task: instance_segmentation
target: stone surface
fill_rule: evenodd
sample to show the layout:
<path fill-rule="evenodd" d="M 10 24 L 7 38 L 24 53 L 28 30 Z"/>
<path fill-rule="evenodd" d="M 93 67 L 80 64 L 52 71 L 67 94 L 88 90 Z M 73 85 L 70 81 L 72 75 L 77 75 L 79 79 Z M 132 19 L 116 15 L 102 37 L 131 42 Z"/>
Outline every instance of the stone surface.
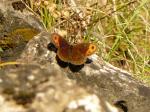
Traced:
<path fill-rule="evenodd" d="M 20 55 L 26 44 L 29 39 L 31 39 L 31 38 L 42 30 L 43 30 L 43 28 L 42 23 L 39 18 L 32 13 L 26 10 L 23 11 L 23 12 L 16 10 L 12 7 L 12 3 L 19 0 L 1 0 L 0 3 L 0 48 L 4 50 L 4 52 L 0 52 L 0 60 L 5 61 L 14 60 Z"/>
<path fill-rule="evenodd" d="M 30 106 L 24 110 L 27 111 L 32 109 L 37 112 L 43 111 L 46 112 L 49 110 L 52 110 L 56 112 L 60 112 L 64 110 L 69 111 L 68 109 L 71 102 L 79 102 L 78 100 L 84 99 L 86 97 L 96 97 L 99 102 L 105 100 L 113 104 L 116 101 L 122 100 L 126 102 L 129 112 L 133 112 L 138 111 L 143 112 L 150 109 L 149 104 L 150 103 L 149 96 L 150 89 L 139 82 L 132 78 L 130 74 L 125 71 L 118 69 L 107 63 L 101 60 L 95 55 L 90 58 L 94 61 L 89 64 L 85 64 L 83 68 L 77 72 L 70 71 L 69 67 L 61 68 L 57 63 L 56 58 L 56 53 L 47 49 L 47 46 L 50 41 L 50 33 L 43 31 L 39 35 L 35 36 L 32 40 L 30 40 L 22 54 L 18 60 L 21 64 L 14 66 L 7 66 L 0 70 L 0 74 L 4 74 L 0 75 L 1 83 L 0 82 L 1 89 L 1 93 L 7 96 L 10 100 L 15 102 L 20 105 L 26 105 Z M 75 106 L 79 103 L 74 103 Z"/>

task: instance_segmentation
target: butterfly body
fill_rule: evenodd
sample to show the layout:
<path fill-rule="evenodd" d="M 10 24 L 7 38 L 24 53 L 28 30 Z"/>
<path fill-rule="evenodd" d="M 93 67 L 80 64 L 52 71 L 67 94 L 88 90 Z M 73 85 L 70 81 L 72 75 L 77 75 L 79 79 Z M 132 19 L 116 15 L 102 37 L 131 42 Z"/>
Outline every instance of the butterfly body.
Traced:
<path fill-rule="evenodd" d="M 57 54 L 60 59 L 65 62 L 68 62 L 75 65 L 80 65 L 85 63 L 87 58 L 87 56 L 89 56 L 95 52 L 96 50 L 96 45 L 91 43 L 82 43 L 74 45 L 70 45 L 65 39 L 56 33 L 54 33 L 51 35 L 52 39 L 52 43 L 56 46 L 57 50 Z"/>

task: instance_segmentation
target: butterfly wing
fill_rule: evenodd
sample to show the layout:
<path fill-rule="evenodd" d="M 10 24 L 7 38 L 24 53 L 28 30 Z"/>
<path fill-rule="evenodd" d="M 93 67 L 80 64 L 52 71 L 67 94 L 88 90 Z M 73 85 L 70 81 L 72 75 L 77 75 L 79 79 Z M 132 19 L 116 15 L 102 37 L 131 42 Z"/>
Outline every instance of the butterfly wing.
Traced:
<path fill-rule="evenodd" d="M 70 55 L 69 59 L 70 63 L 74 64 L 75 65 L 80 65 L 85 63 L 87 58 L 87 56 L 89 56 L 95 52 L 96 50 L 96 45 L 89 43 L 82 43 L 80 44 L 79 44 L 72 46 Z"/>
<path fill-rule="evenodd" d="M 68 43 L 63 37 L 56 33 L 52 33 L 51 35 L 51 39 L 52 43 L 56 46 L 54 47 L 60 48 L 61 46 L 68 45 Z"/>
<path fill-rule="evenodd" d="M 57 54 L 60 59 L 65 62 L 68 62 L 69 50 L 70 46 L 66 40 L 58 34 L 57 33 L 53 33 L 51 36 L 52 38 L 52 42 L 58 50 L 57 49 Z"/>

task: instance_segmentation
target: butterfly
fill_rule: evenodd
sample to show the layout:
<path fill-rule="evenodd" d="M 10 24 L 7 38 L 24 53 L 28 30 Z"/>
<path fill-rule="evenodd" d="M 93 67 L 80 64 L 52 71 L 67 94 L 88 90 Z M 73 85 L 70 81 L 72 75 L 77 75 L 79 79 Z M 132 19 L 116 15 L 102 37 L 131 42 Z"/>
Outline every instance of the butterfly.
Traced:
<path fill-rule="evenodd" d="M 91 55 L 95 52 L 97 48 L 95 44 L 91 43 L 81 43 L 74 45 L 70 45 L 63 37 L 56 33 L 52 33 L 54 34 L 51 34 L 51 40 L 54 45 L 57 49 L 57 55 L 59 59 L 65 62 L 70 63 L 74 65 L 81 65 L 85 63 L 87 59 L 87 57 Z"/>

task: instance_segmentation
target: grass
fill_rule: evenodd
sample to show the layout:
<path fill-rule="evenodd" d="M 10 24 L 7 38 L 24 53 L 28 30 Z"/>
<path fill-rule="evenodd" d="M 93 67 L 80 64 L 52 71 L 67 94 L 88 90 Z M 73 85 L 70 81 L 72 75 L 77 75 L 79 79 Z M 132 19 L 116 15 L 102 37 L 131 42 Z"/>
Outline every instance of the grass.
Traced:
<path fill-rule="evenodd" d="M 26 0 L 26 5 L 35 13 L 40 16 L 46 29 L 56 29 L 59 31 L 63 31 L 67 32 L 67 37 L 69 37 L 69 40 L 75 42 L 82 39 L 90 40 L 98 43 L 99 49 L 98 55 L 102 57 L 105 60 L 114 65 L 127 70 L 133 73 L 135 77 L 144 82 L 150 83 L 150 45 L 149 47 L 150 39 L 150 0 L 132 0 L 134 1 L 126 0 L 113 0 L 107 1 L 107 4 L 103 4 L 103 7 L 100 3 L 92 1 L 94 2 L 92 3 L 84 1 L 80 2 L 81 3 L 71 5 L 64 1 L 59 0 L 35 2 L 34 0 Z"/>

